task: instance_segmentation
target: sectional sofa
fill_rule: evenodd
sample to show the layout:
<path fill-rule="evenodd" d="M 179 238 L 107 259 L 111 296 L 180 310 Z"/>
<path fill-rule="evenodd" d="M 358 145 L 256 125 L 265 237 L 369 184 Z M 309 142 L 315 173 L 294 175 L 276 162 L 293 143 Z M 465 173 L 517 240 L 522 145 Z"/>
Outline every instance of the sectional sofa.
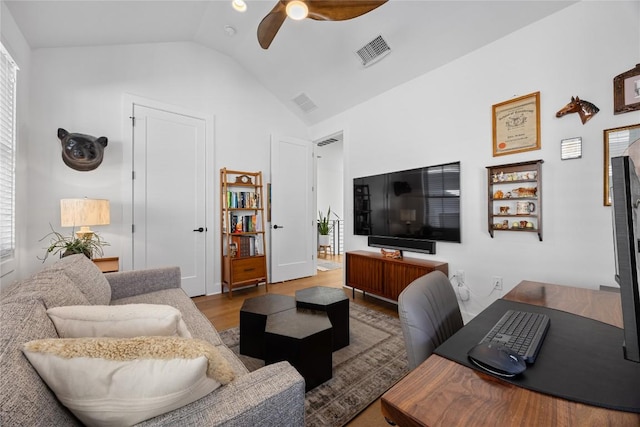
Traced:
<path fill-rule="evenodd" d="M 168 305 L 178 309 L 192 337 L 212 344 L 233 369 L 236 378 L 194 402 L 138 423 L 142 426 L 304 426 L 304 380 L 288 362 L 277 363 L 249 372 L 237 357 L 223 344 L 217 331 L 180 287 L 180 269 L 172 267 L 103 274 L 89 259 L 80 254 L 64 258 L 2 291 L 0 298 L 0 426 L 70 426 L 83 424 L 61 402 L 25 356 L 23 351 L 25 343 L 48 338 L 58 339 L 59 335 L 47 312 L 48 308 L 59 307 L 96 305 L 151 304 Z"/>

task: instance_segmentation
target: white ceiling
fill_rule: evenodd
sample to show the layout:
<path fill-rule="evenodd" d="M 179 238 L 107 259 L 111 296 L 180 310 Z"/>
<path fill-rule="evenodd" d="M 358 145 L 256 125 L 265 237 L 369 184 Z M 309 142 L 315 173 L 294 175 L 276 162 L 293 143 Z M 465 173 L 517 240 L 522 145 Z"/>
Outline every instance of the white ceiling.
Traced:
<path fill-rule="evenodd" d="M 348 21 L 334 22 L 306 20 L 285 22 L 268 50 L 262 50 L 257 41 L 256 32 L 258 24 L 274 5 L 276 0 L 248 0 L 248 10 L 242 14 L 232 9 L 230 0 L 194 1 L 166 1 L 160 0 L 116 1 L 4 0 L 31 48 L 84 46 L 180 41 L 193 41 L 229 55 L 253 75 L 282 102 L 309 125 L 333 116 L 396 86 L 436 68 L 570 5 L 576 1 L 454 1 L 392 0 L 366 15 Z M 372 66 L 363 68 L 355 52 L 378 35 L 382 35 L 391 48 L 391 54 Z M 302 93 L 306 94 L 319 108 L 309 113 L 303 113 L 291 99 Z M 227 25 L 234 27 L 237 33 L 231 37 L 224 31 Z"/>

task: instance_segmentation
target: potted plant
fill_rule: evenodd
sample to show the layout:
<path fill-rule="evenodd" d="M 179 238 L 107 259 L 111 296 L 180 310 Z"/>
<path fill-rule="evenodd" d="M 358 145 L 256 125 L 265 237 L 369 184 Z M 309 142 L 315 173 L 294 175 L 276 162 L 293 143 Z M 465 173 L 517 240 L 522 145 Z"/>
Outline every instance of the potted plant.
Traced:
<path fill-rule="evenodd" d="M 330 205 L 329 207 L 326 216 L 323 215 L 322 211 L 319 211 L 318 228 L 319 235 L 318 244 L 320 246 L 329 246 L 329 234 L 332 229 L 332 225 L 329 221 L 329 217 L 331 213 Z"/>
<path fill-rule="evenodd" d="M 50 254 L 54 255 L 59 254 L 61 258 L 67 256 L 81 253 L 91 259 L 96 255 L 103 256 L 103 246 L 109 246 L 109 243 L 103 240 L 97 233 L 93 233 L 77 238 L 73 231 L 70 236 L 66 236 L 58 232 L 50 225 L 52 231 L 39 240 L 41 241 L 50 236 L 50 244 L 46 249 L 45 256 L 41 258 L 43 262 L 47 259 Z"/>

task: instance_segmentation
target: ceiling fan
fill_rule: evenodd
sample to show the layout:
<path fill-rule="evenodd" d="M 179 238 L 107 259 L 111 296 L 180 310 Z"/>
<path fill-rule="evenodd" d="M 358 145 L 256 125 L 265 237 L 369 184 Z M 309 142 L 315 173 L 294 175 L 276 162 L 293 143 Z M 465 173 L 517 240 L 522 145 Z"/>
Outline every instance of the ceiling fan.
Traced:
<path fill-rule="evenodd" d="M 384 4 L 388 0 L 279 0 L 273 9 L 263 19 L 258 27 L 257 34 L 260 46 L 264 49 L 268 49 L 274 38 L 287 17 L 296 20 L 300 20 L 308 18 L 320 21 L 338 21 L 351 19 L 365 14 Z"/>

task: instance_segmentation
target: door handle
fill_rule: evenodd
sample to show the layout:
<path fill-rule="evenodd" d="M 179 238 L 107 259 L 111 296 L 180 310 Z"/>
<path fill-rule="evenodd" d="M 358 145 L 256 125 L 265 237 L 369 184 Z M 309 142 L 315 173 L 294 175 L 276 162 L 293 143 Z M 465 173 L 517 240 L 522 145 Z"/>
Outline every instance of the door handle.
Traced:
<path fill-rule="evenodd" d="M 281 228 L 285 228 L 283 226 L 273 225 L 273 228 L 276 229 Z"/>
<path fill-rule="evenodd" d="M 199 229 L 195 229 L 192 231 L 197 232 L 204 232 L 204 228 L 202 227 L 197 228 Z"/>

